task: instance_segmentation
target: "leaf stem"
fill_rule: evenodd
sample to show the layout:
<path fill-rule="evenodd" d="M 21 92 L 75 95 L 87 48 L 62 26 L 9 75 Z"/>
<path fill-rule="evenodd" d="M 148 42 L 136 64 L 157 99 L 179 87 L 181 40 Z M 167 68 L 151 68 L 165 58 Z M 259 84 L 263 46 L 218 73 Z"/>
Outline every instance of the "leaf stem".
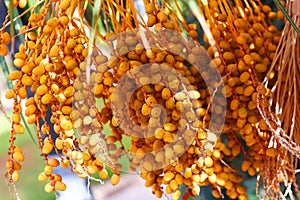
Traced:
<path fill-rule="evenodd" d="M 283 5 L 281 4 L 279 0 L 273 0 L 274 3 L 278 6 L 285 16 L 290 24 L 294 29 L 297 33 L 298 36 L 300 36 L 300 31 L 296 24 L 295 23 L 289 15 L 287 11 Z"/>

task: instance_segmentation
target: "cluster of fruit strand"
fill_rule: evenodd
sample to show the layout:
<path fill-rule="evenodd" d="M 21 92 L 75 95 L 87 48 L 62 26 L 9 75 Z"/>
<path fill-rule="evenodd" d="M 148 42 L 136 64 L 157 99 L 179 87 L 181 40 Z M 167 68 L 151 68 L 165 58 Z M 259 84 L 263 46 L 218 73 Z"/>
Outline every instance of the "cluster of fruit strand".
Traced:
<path fill-rule="evenodd" d="M 243 3 L 236 1 L 234 9 L 227 6 L 216 1 L 210 1 L 208 7 L 206 15 L 219 51 L 219 55 L 213 55 L 219 62 L 218 66 L 221 73 L 229 73 L 225 81 L 226 95 L 229 106 L 227 113 L 226 125 L 228 125 L 228 131 L 224 132 L 228 140 L 228 144 L 226 146 L 232 150 L 226 157 L 228 161 L 234 158 L 233 150 L 236 146 L 235 142 L 238 134 L 249 148 L 245 153 L 245 160 L 241 166 L 242 171 L 247 171 L 252 176 L 259 173 L 263 180 L 265 191 L 264 198 L 268 197 L 278 199 L 280 195 L 280 184 L 284 181 L 292 184 L 296 181 L 295 172 L 288 169 L 291 166 L 297 165 L 297 161 L 285 154 L 278 141 L 273 137 L 269 128 L 257 109 L 257 98 L 258 94 L 266 98 L 270 98 L 271 90 L 261 85 L 269 70 L 273 61 L 277 47 L 281 37 L 281 33 L 272 23 L 273 20 L 283 20 L 283 15 L 281 11 L 273 12 L 268 5 L 263 5 L 259 2 L 250 1 L 245 8 Z M 274 85 L 276 81 L 274 77 L 279 73 L 275 70 L 271 70 L 268 75 L 270 79 L 269 84 L 270 88 Z M 294 189 L 298 192 L 297 183 Z M 281 166 L 276 169 L 274 166 Z M 281 154 L 286 156 L 278 156 Z M 284 186 L 288 189 L 288 185 Z"/>
<path fill-rule="evenodd" d="M 75 137 L 73 119 L 77 116 L 75 111 L 80 109 L 81 113 L 85 114 L 86 110 L 91 116 L 94 109 L 86 106 L 96 104 L 89 99 L 94 95 L 86 94 L 75 94 L 75 88 L 79 88 L 83 83 L 79 83 L 75 79 L 81 73 L 81 69 L 85 67 L 85 61 L 88 54 L 87 44 L 88 39 L 82 27 L 73 17 L 74 10 L 77 6 L 77 1 L 70 1 L 66 0 L 61 2 L 55 2 L 45 1 L 39 13 L 34 11 L 31 14 L 27 24 L 21 28 L 21 34 L 25 34 L 25 42 L 19 46 L 19 51 L 14 56 L 14 65 L 18 70 L 11 72 L 7 78 L 13 82 L 14 88 L 6 93 L 6 98 L 14 100 L 9 156 L 7 164 L 7 175 L 12 183 L 19 180 L 18 172 L 21 168 L 20 162 L 24 160 L 23 152 L 14 143 L 17 134 L 24 134 L 24 126 L 21 124 L 20 115 L 22 111 L 21 101 L 27 98 L 27 89 L 34 93 L 33 97 L 28 98 L 25 103 L 26 108 L 25 112 L 28 124 L 36 124 L 39 146 L 45 161 L 45 167 L 38 177 L 39 181 L 49 181 L 45 186 L 45 191 L 50 192 L 56 190 L 64 191 L 66 188 L 61 176 L 53 173 L 53 168 L 60 166 L 64 168 L 71 166 L 78 175 L 83 178 L 98 171 L 102 179 L 108 179 L 108 173 L 105 168 L 104 160 L 99 157 L 98 159 L 90 154 L 88 149 L 81 151 L 79 145 L 78 138 Z M 58 137 L 55 141 L 51 139 L 50 126 L 46 121 L 46 113 L 51 110 L 52 115 L 50 120 Z M 76 105 L 76 109 L 72 109 L 73 97 L 85 99 L 83 103 Z M 101 132 L 101 123 L 97 122 L 92 128 L 93 133 L 97 132 Z M 51 151 L 55 151 L 59 155 L 60 159 L 48 158 L 48 155 Z M 113 175 L 111 180 L 113 184 L 117 183 L 119 175 Z M 89 133 L 82 124 L 81 128 L 87 135 Z M 96 143 L 91 137 L 90 141 L 91 145 Z M 50 6 L 58 12 L 53 13 L 50 9 Z M 90 123 L 85 118 L 84 123 Z M 62 155 L 57 152 L 62 150 Z M 49 14 L 51 18 L 45 18 Z M 97 152 L 97 150 L 90 149 L 92 151 Z M 100 114 L 95 111 L 97 116 Z"/>
<path fill-rule="evenodd" d="M 106 165 L 116 173 L 111 178 L 111 182 L 114 186 L 119 182 L 121 166 L 118 162 L 125 149 L 122 140 L 125 136 L 131 139 L 129 150 L 130 169 L 135 170 L 140 167 L 141 175 L 146 181 L 145 185 L 152 188 L 154 194 L 160 198 L 164 193 L 173 194 L 173 199 L 180 199 L 179 185 L 185 185 L 191 189 L 191 194 L 198 195 L 200 191 L 200 186 L 211 185 L 213 197 L 222 197 L 221 189 L 225 187 L 227 196 L 233 199 L 247 199 L 246 190 L 240 183 L 244 179 L 228 163 L 241 153 L 245 154 L 245 160 L 240 168 L 253 176 L 262 170 L 269 178 L 274 172 L 270 166 L 263 166 L 264 161 L 274 158 L 279 152 L 276 148 L 268 148 L 271 138 L 267 126 L 259 116 L 256 106 L 256 95 L 270 93 L 267 89 L 259 90 L 259 86 L 271 63 L 280 38 L 280 32 L 272 24 L 272 20 L 284 18 L 281 12 L 274 12 L 267 6 L 251 1 L 244 6 L 243 2 L 236 1 L 236 7 L 230 7 L 227 1 L 209 1 L 208 5 L 201 5 L 217 45 L 208 47 L 207 53 L 203 52 L 204 47 L 198 48 L 198 27 L 194 24 L 188 24 L 178 16 L 170 4 L 164 2 L 162 9 L 156 1 L 151 2 L 145 1 L 145 8 L 148 18 L 147 22 L 139 24 L 136 19 L 137 13 L 132 3 L 128 1 L 126 5 L 108 1 L 100 7 L 113 24 L 114 32 L 106 35 L 107 42 L 117 40 L 116 47 L 111 46 L 111 55 L 109 59 L 97 49 L 93 50 L 91 62 L 96 68 L 87 67 L 88 46 L 89 42 L 82 25 L 78 25 L 73 15 L 75 8 L 81 11 L 81 4 L 76 1 L 52 1 L 57 12 L 49 12 L 50 2 L 46 1 L 39 13 L 32 13 L 27 26 L 22 29 L 26 37 L 25 43 L 20 45 L 19 52 L 15 54 L 14 65 L 21 70 L 12 72 L 8 78 L 14 82 L 14 89 L 7 92 L 6 98 L 15 99 L 7 173 L 13 183 L 18 180 L 17 170 L 21 168 L 20 163 L 24 158 L 22 151 L 13 144 L 17 134 L 24 134 L 24 128 L 20 122 L 21 100 L 27 98 L 26 90 L 29 86 L 35 97 L 27 99 L 25 112 L 28 123 L 37 125 L 37 131 L 40 147 L 45 160 L 45 169 L 39 176 L 40 181 L 49 180 L 44 189 L 48 192 L 67 189 L 59 174 L 53 174 L 53 166 L 71 167 L 82 179 L 98 172 L 101 179 L 108 179 Z M 228 105 L 225 125 L 222 132 L 228 142 L 219 140 L 216 134 L 206 129 L 211 116 L 210 105 L 213 99 L 211 89 L 205 83 L 220 84 L 210 73 L 214 73 L 215 69 L 219 70 L 223 78 Z M 178 35 L 165 35 L 167 48 L 160 46 L 148 49 L 136 36 L 133 29 L 140 25 L 147 27 L 155 27 L 157 36 L 161 34 L 160 29 L 165 28 L 181 32 L 186 31 L 193 40 L 185 41 Z M 125 84 L 123 90 L 138 87 L 131 95 L 127 105 L 123 105 L 126 98 L 115 91 L 116 85 L 125 74 L 130 81 L 135 80 L 136 85 Z M 49 109 L 50 104 L 52 114 L 51 119 L 55 132 L 60 136 L 54 142 L 51 137 L 49 125 L 45 119 L 46 113 Z M 112 103 L 121 104 L 130 112 L 130 117 L 122 116 L 123 110 L 116 110 L 117 115 L 113 115 Z M 199 55 L 203 55 L 204 72 L 200 74 L 193 65 L 197 64 Z M 64 157 L 60 156 L 60 160 L 47 157 L 52 150 L 61 150 Z M 177 80 L 175 76 L 167 76 L 171 67 L 182 76 L 184 80 Z M 99 111 L 95 104 L 95 98 L 103 99 L 105 107 Z M 111 130 L 108 136 L 102 133 L 103 126 L 109 122 Z M 130 31 L 123 37 L 115 39 L 114 35 L 123 31 Z M 129 124 L 139 125 L 140 129 L 135 131 L 130 127 L 123 127 Z M 136 70 L 143 64 L 149 64 L 147 69 Z M 213 58 L 211 62 L 205 60 L 207 54 Z M 189 83 L 189 88 L 184 88 L 185 79 Z M 40 119 L 45 122 L 40 129 Z M 218 112 L 222 113 L 222 107 L 218 106 Z M 85 79 L 90 71 L 90 80 Z M 148 67 L 152 73 L 149 78 Z M 75 130 L 80 132 L 79 136 L 75 134 Z M 47 135 L 43 141 L 42 134 Z M 243 142 L 249 147 L 245 149 Z M 45 17 L 50 13 L 50 19 Z M 156 44 L 155 40 L 150 43 Z"/>
<path fill-rule="evenodd" d="M 232 192 L 227 194 L 234 198 L 247 199 L 245 188 L 237 183 L 242 181 L 242 176 L 236 174 L 234 170 L 223 162 L 221 151 L 225 150 L 225 145 L 218 139 L 216 134 L 205 129 L 205 121 L 210 121 L 210 114 L 209 107 L 213 88 L 207 88 L 207 82 L 214 86 L 220 84 L 215 73 L 217 68 L 214 62 L 210 62 L 208 54 L 200 46 L 198 41 L 193 41 L 198 37 L 196 24 L 187 24 L 179 20 L 170 5 L 166 4 L 161 9 L 155 2 L 149 3 L 144 5 L 148 18 L 147 24 L 141 24 L 146 27 L 155 27 L 154 36 L 146 31 L 146 37 L 150 47 L 144 46 L 133 30 L 129 32 L 132 19 L 123 19 L 123 31 L 128 31 L 116 39 L 116 51 L 120 57 L 111 58 L 105 66 L 98 66 L 97 71 L 105 70 L 104 79 L 97 84 L 97 88 L 101 88 L 102 94 L 100 94 L 106 103 L 105 109 L 110 109 L 110 114 L 114 110 L 110 105 L 117 107 L 113 115 L 111 114 L 110 126 L 113 134 L 109 137 L 109 143 L 119 143 L 124 136 L 129 136 L 131 140 L 129 152 L 134 158 L 130 158 L 130 170 L 136 170 L 138 166 L 142 176 L 146 180 L 145 187 L 151 187 L 154 194 L 159 198 L 165 193 L 172 194 L 172 199 L 179 199 L 181 195 L 179 185 L 185 185 L 190 188 L 193 195 L 198 195 L 200 191 L 200 186 L 213 185 L 212 193 L 217 197 L 221 196 L 221 188 L 226 188 Z M 164 28 L 181 32 L 183 31 L 179 24 L 183 26 L 192 39 L 185 41 L 180 34 L 171 34 L 160 30 Z M 179 73 L 184 79 L 182 80 L 173 75 L 172 69 Z M 190 88 L 185 88 L 181 85 L 186 79 Z M 109 34 L 107 39 L 115 40 L 114 34 Z M 222 108 L 219 104 L 217 113 L 222 115 Z M 121 85 L 121 89 L 115 88 L 116 84 Z M 129 112 L 130 118 L 123 114 Z M 217 122 L 222 121 L 218 118 L 213 119 Z M 199 64 L 203 69 L 195 68 Z M 131 96 L 126 98 L 128 92 Z M 124 24 L 127 20 L 131 23 Z M 124 102 L 130 102 L 127 106 Z M 163 42 L 158 38 L 163 38 Z M 155 46 L 158 42 L 159 46 Z"/>
<path fill-rule="evenodd" d="M 178 111 L 181 115 L 181 119 L 185 117 L 191 118 L 184 121 L 187 125 L 194 118 L 193 114 L 185 110 L 186 104 L 181 107 L 180 99 L 176 99 L 176 89 L 178 85 L 172 83 L 173 79 L 169 77 L 169 88 L 175 88 L 175 92 L 171 95 L 170 89 L 155 84 L 147 85 L 150 80 L 158 82 L 164 80 L 163 71 L 147 77 L 148 73 L 135 66 L 151 62 L 160 63 L 173 67 L 189 80 L 190 84 L 203 95 L 200 95 L 201 103 L 194 104 L 194 109 L 199 111 L 199 118 L 202 110 L 205 116 L 209 115 L 205 110 L 210 100 L 205 89 L 201 87 L 201 77 L 193 75 L 193 68 L 182 67 L 178 65 L 186 66 L 187 62 L 183 59 L 169 52 L 153 49 L 138 50 L 142 47 L 129 35 L 118 41 L 116 49 L 120 56 L 114 66 L 106 67 L 112 69 L 106 76 L 111 77 L 109 83 L 104 81 L 97 87 L 103 89 L 105 85 L 117 83 L 122 76 L 130 69 L 136 69 L 127 82 L 133 79 L 144 85 L 133 94 L 129 104 L 131 119 L 126 121 L 126 115 L 112 116 L 111 125 L 113 135 L 110 138 L 109 142 L 118 142 L 122 139 L 122 135 L 127 135 L 126 130 L 132 131 L 131 127 L 122 127 L 122 124 L 131 124 L 130 120 L 142 126 L 148 126 L 142 132 L 149 136 L 145 139 L 139 137 L 140 130 L 130 133 L 131 139 L 130 153 L 137 154 L 131 161 L 131 168 L 135 169 L 139 165 L 142 171 L 141 175 L 146 181 L 145 185 L 152 188 L 157 197 L 162 196 L 164 189 L 160 186 L 165 185 L 165 193 L 173 193 L 173 199 L 181 197 L 178 185 L 184 184 L 191 188 L 194 195 L 199 194 L 199 186 L 211 184 L 214 197 L 221 197 L 220 188 L 226 187 L 229 198 L 246 198 L 244 188 L 238 184 L 242 179 L 233 169 L 220 162 L 224 155 L 229 162 L 243 151 L 247 157 L 242 166 L 242 171 L 248 171 L 251 176 L 255 175 L 262 167 L 264 156 L 271 157 L 276 155 L 276 149 L 268 148 L 267 125 L 257 117 L 255 90 L 264 76 L 276 47 L 280 37 L 280 32 L 273 26 L 264 33 L 266 29 L 262 24 L 257 23 L 257 19 L 264 19 L 263 12 L 258 11 L 261 6 L 270 17 L 275 20 L 274 13 L 269 14 L 268 7 L 254 4 L 257 14 L 251 14 L 253 24 L 252 35 L 245 33 L 234 37 L 231 29 L 227 28 L 225 33 L 226 26 L 231 26 L 226 15 L 220 16 L 213 13 L 216 19 L 224 17 L 220 22 L 221 31 L 212 26 L 214 38 L 219 30 L 218 51 L 220 55 L 213 61 L 224 76 L 234 71 L 234 61 L 238 61 L 240 68 L 234 75 L 225 76 L 231 83 L 226 82 L 226 92 L 231 109 L 235 111 L 236 117 L 229 116 L 224 133 L 228 140 L 228 144 L 217 143 L 213 151 L 209 151 L 202 155 L 203 147 L 207 142 L 208 138 L 214 138 L 205 131 L 199 130 L 197 136 L 188 149 L 177 161 L 171 163 L 171 158 L 185 148 L 188 142 L 177 144 L 171 149 L 166 149 L 153 155 L 147 154 L 177 140 L 180 135 L 174 135 L 174 131 L 181 129 L 181 121 L 178 117 Z M 147 27 L 154 27 L 158 29 L 162 27 L 181 31 L 176 17 L 167 4 L 163 10 L 153 3 L 146 3 L 145 8 L 148 15 Z M 160 123 L 161 109 L 152 106 L 157 103 L 166 107 L 166 119 L 163 130 L 155 130 L 156 125 Z M 109 95 L 106 90 L 102 97 L 111 101 L 127 102 L 125 97 Z M 243 138 L 250 148 L 249 153 L 244 149 L 236 133 L 231 130 L 242 132 Z M 196 25 L 186 25 L 186 29 L 192 38 L 197 39 Z M 237 9 L 234 13 L 235 26 L 244 26 L 245 22 L 242 18 L 237 18 L 240 14 Z M 224 43 L 219 48 L 222 30 L 228 38 L 224 41 L 234 40 L 232 48 L 228 43 Z M 268 39 L 266 43 L 258 38 L 255 44 L 250 40 L 258 32 Z M 199 53 L 196 49 L 187 52 L 183 57 L 191 59 Z M 228 94 L 234 85 L 238 87 L 235 100 L 230 99 L 234 92 Z M 170 40 L 170 45 L 177 49 L 184 49 L 184 48 L 171 43 L 178 40 Z M 150 71 L 160 70 L 158 65 L 150 65 Z M 155 170 L 157 162 L 159 166 L 170 163 L 159 170 Z M 122 89 L 135 88 L 135 85 L 124 85 Z M 270 40 L 273 34 L 277 35 L 276 41 Z M 124 25 L 123 31 L 132 27 Z M 264 54 L 265 46 L 270 53 Z M 182 135 L 189 136 L 189 130 Z M 134 20 L 126 18 L 123 22 Z M 113 89 L 109 88 L 109 92 L 113 94 Z M 248 132 L 244 134 L 244 125 Z M 209 54 L 215 49 L 208 49 Z M 212 3 L 213 7 L 218 8 L 216 4 Z M 202 143 L 195 143 L 200 139 Z M 217 169 L 213 169 L 212 162 Z M 261 146 L 265 147 L 259 152 Z M 136 78 L 134 73 L 139 73 Z M 256 54 L 255 48 L 259 49 Z M 234 54 L 238 54 L 237 59 Z M 110 108 L 108 103 L 106 108 Z M 118 113 L 123 113 L 121 109 Z M 193 44 L 189 44 L 193 48 Z"/>
<path fill-rule="evenodd" d="M 191 188 L 193 195 L 197 194 L 200 185 L 212 184 L 212 194 L 217 198 L 221 196 L 220 188 L 227 188 L 226 194 L 231 198 L 245 199 L 245 189 L 237 183 L 243 180 L 232 167 L 226 168 L 223 163 L 218 165 L 218 161 L 230 162 L 241 153 L 246 157 L 240 168 L 252 176 L 259 174 L 268 181 L 277 176 L 278 171 L 268 165 L 263 164 L 270 160 L 275 160 L 280 151 L 280 147 L 272 147 L 275 141 L 272 137 L 265 121 L 261 118 L 257 109 L 257 93 L 262 94 L 267 97 L 271 94 L 269 89 L 259 87 L 269 69 L 282 33 L 273 25 L 272 20 L 283 20 L 282 11 L 274 12 L 268 5 L 264 5 L 260 2 L 243 5 L 243 2 L 237 1 L 234 9 L 226 2 L 209 1 L 203 8 L 217 46 L 210 46 L 207 50 L 224 78 L 225 90 L 229 109 L 227 111 L 226 121 L 223 133 L 227 140 L 225 144 L 220 141 L 211 152 L 204 155 L 205 159 L 213 161 L 213 166 L 201 164 L 202 153 L 197 154 L 198 149 L 204 145 L 197 143 L 195 149 L 193 145 L 179 158 L 179 162 L 175 162 L 165 167 L 161 170 L 153 170 L 153 163 L 162 160 L 163 155 L 165 160 L 171 155 L 176 154 L 177 148 L 170 152 L 166 150 L 163 154 L 157 154 L 154 158 L 141 156 L 136 162 L 140 164 L 141 160 L 145 160 L 141 167 L 147 172 L 142 172 L 141 176 L 146 180 L 146 186 L 151 186 L 154 192 L 158 197 L 162 195 L 162 185 L 166 185 L 165 193 L 173 193 L 173 199 L 179 198 L 178 185 L 184 184 Z M 163 27 L 180 31 L 180 28 L 176 26 L 176 18 L 169 8 L 166 3 L 163 10 L 149 2 L 145 7 L 148 15 L 147 26 L 158 28 Z M 147 108 L 153 106 L 146 103 L 149 92 L 153 96 L 163 96 L 163 92 L 158 95 L 155 86 L 152 90 L 147 87 L 144 101 L 141 94 L 136 93 L 136 100 L 132 102 L 132 114 L 137 123 L 151 125 L 152 116 L 150 111 L 150 117 L 144 117 L 144 114 L 149 114 Z M 169 140 L 168 127 L 164 127 L 164 135 L 155 134 L 155 138 L 139 139 L 133 138 L 131 149 L 138 154 L 144 154 L 152 144 L 151 150 L 155 150 L 157 143 L 161 145 L 177 139 Z M 285 164 L 280 170 L 282 177 L 279 181 L 287 180 L 291 182 L 296 175 L 285 170 L 291 162 L 287 156 L 276 162 Z M 277 185 L 272 185 L 269 181 L 268 189 L 264 195 L 276 197 L 280 189 Z M 151 58 L 159 62 L 161 56 L 160 51 L 146 51 L 145 55 L 151 62 Z M 196 29 L 192 29 L 193 25 L 186 26 L 190 36 L 196 39 Z M 197 139 L 201 139 L 201 132 L 207 140 L 207 132 L 198 131 Z M 173 114 L 170 120 L 180 128 L 180 120 L 177 124 Z M 130 45 L 125 42 L 121 43 L 120 51 L 126 49 L 123 45 Z M 207 109 L 207 104 L 202 103 L 201 109 Z M 129 53 L 127 58 L 137 60 Z M 179 60 L 175 59 L 175 68 L 179 69 L 176 65 Z M 201 92 L 199 85 L 196 78 L 196 85 Z M 162 100 L 159 104 L 167 106 Z M 189 160 L 190 156 L 198 159 Z M 142 55 L 139 61 L 143 62 Z M 114 125 L 119 127 L 119 122 Z M 200 99 L 206 96 L 201 95 Z M 151 166 L 147 160 L 151 161 Z M 193 84 L 194 80 L 189 82 Z"/>

